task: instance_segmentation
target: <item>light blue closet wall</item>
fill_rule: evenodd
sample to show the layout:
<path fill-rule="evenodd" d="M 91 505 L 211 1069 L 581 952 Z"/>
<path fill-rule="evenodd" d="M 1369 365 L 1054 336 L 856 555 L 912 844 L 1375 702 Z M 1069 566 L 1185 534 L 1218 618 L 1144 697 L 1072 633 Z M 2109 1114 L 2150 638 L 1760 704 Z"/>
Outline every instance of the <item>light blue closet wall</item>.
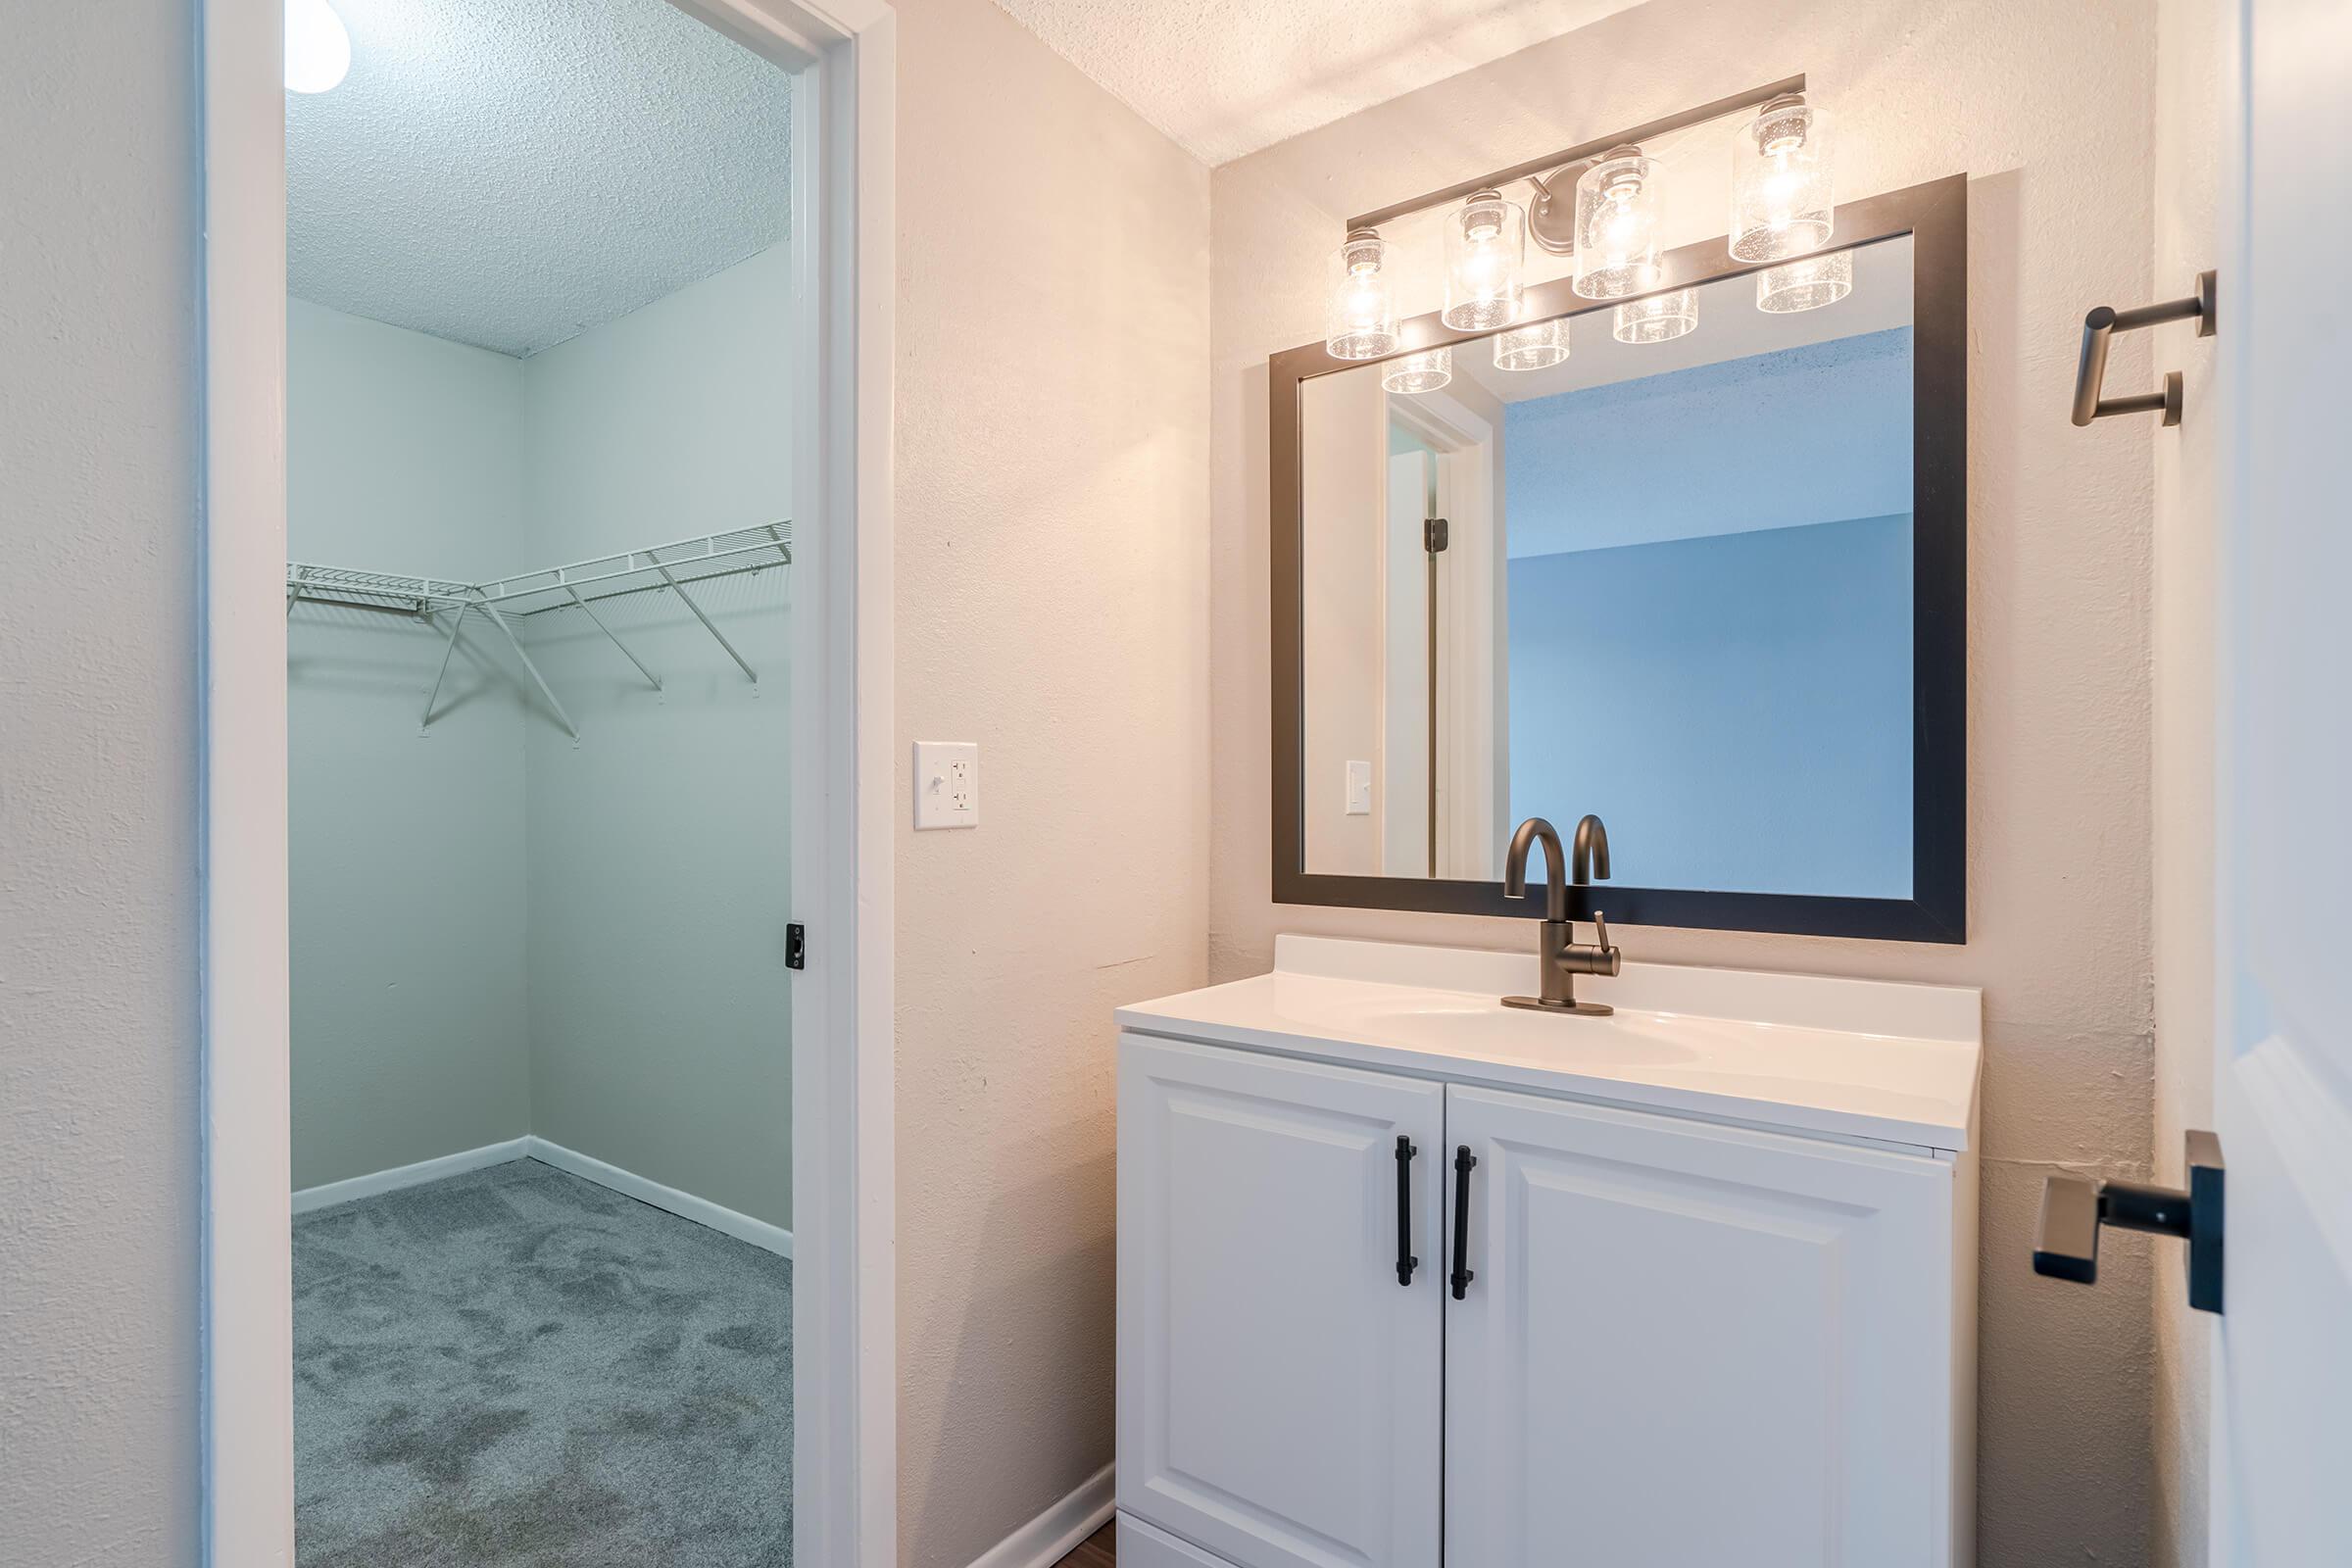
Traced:
<path fill-rule="evenodd" d="M 530 616 L 516 627 L 583 737 L 575 747 L 491 627 L 470 616 L 428 738 L 416 723 L 443 641 L 422 624 L 365 612 L 297 609 L 289 634 L 293 813 L 295 1174 L 298 1189 L 534 1133 L 577 1152 L 776 1225 L 790 1225 L 790 993 L 781 959 L 789 893 L 789 569 L 714 582 L 694 595 L 762 677 L 757 690 L 682 605 L 666 592 L 603 602 L 598 612 L 665 682 L 659 695 L 577 611 Z M 485 577 L 778 519 L 790 513 L 790 256 L 781 246 L 525 361 L 290 302 L 290 553 L 332 564 Z"/>
<path fill-rule="evenodd" d="M 421 736 L 418 722 L 446 639 L 428 624 L 383 613 L 299 605 L 288 615 L 293 1184 L 298 1190 L 519 1137 L 529 1130 L 524 711 L 504 652 L 482 640 L 478 619 L 453 659 L 434 724 Z M 523 364 L 506 357 L 295 301 L 288 312 L 288 527 L 291 558 L 381 571 L 471 573 L 513 569 L 524 554 Z"/>
<path fill-rule="evenodd" d="M 598 612 L 665 684 L 661 694 L 576 611 L 534 616 L 530 647 L 583 732 L 580 745 L 536 716 L 529 726 L 531 1078 L 536 1131 L 559 1144 L 773 1224 L 791 1225 L 789 984 L 782 960 L 789 903 L 789 568 L 731 578 L 690 591 L 761 677 L 757 689 L 672 594 L 646 594 L 600 603 Z M 770 522 L 791 513 L 789 249 L 781 246 L 525 361 L 529 557 L 549 564 Z"/>
<path fill-rule="evenodd" d="M 1510 818 L 1544 815 L 1564 829 L 1590 810 L 1609 823 L 1616 881 L 1639 886 L 1903 898 L 1911 891 L 1912 715 L 1910 332 L 1901 328 L 1512 405 L 1506 417 L 1505 466 L 1513 557 L 1508 565 Z"/>

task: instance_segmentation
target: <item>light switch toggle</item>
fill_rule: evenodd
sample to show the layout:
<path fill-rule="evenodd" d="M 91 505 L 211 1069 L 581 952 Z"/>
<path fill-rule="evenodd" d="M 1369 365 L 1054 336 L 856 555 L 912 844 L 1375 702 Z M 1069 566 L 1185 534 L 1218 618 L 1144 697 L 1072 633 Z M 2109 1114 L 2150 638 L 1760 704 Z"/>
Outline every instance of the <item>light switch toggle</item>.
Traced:
<path fill-rule="evenodd" d="M 979 820 L 978 749 L 976 743 L 917 742 L 915 748 L 915 784 L 914 828 L 921 830 L 975 827 Z"/>

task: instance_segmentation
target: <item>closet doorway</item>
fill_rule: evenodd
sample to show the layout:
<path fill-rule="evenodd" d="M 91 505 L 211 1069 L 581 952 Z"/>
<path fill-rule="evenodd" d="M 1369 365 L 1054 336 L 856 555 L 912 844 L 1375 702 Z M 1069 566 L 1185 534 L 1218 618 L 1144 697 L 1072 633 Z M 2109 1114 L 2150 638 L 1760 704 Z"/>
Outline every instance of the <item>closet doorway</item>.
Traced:
<path fill-rule="evenodd" d="M 858 108 L 888 110 L 888 12 L 835 20 L 775 0 L 207 0 L 208 84 L 207 1549 L 213 1563 L 643 1562 L 709 1568 L 892 1560 L 888 1275 L 887 655 L 887 494 L 858 412 L 887 405 L 887 187 L 859 175 Z"/>

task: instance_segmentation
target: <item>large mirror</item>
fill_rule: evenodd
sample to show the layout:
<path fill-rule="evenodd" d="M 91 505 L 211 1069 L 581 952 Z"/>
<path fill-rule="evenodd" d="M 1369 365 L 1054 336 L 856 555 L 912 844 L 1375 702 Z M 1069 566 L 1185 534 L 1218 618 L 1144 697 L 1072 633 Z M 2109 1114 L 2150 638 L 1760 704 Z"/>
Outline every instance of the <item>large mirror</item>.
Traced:
<path fill-rule="evenodd" d="M 1674 254 L 1667 289 L 1625 304 L 1577 299 L 1564 282 L 1536 288 L 1511 334 L 1463 335 L 1421 320 L 1397 358 L 1346 364 L 1303 349 L 1275 363 L 1277 899 L 1488 912 L 1532 910 L 1499 901 L 1503 847 L 1521 818 L 1602 816 L 1611 840 L 1614 881 L 1578 901 L 1621 920 L 1929 940 L 1961 938 L 1964 242 L 1958 179 L 1840 210 L 1838 249 L 1778 271 L 1735 269 L 1720 241 Z"/>

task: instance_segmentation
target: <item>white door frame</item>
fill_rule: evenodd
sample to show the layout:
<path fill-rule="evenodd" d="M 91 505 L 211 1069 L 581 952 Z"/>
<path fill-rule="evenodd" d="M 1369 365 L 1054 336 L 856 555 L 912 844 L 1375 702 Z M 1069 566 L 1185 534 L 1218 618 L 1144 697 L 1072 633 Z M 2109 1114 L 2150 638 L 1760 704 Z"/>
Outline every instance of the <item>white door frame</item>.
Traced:
<path fill-rule="evenodd" d="M 793 241 L 801 352 L 795 417 L 795 536 L 792 908 L 809 928 L 809 967 L 794 979 L 795 1556 L 810 1568 L 889 1568 L 896 1563 L 895 1282 L 892 1131 L 892 461 L 896 18 L 883 0 L 675 0 L 796 75 Z M 205 200 L 200 815 L 202 1528 L 205 1561 L 219 1568 L 292 1568 L 293 1537 L 285 626 L 282 594 L 286 552 L 285 188 L 281 0 L 200 0 Z"/>
<path fill-rule="evenodd" d="M 1504 516 L 1496 504 L 1500 469 L 1498 425 L 1488 416 L 1447 390 L 1388 399 L 1389 418 L 1413 432 L 1436 453 L 1436 514 L 1449 518 L 1451 538 L 1440 578 L 1440 641 L 1450 653 L 1442 660 L 1439 726 L 1429 741 L 1439 752 L 1437 876 L 1491 881 L 1500 876 L 1500 850 L 1508 829 L 1508 715 Z"/>

